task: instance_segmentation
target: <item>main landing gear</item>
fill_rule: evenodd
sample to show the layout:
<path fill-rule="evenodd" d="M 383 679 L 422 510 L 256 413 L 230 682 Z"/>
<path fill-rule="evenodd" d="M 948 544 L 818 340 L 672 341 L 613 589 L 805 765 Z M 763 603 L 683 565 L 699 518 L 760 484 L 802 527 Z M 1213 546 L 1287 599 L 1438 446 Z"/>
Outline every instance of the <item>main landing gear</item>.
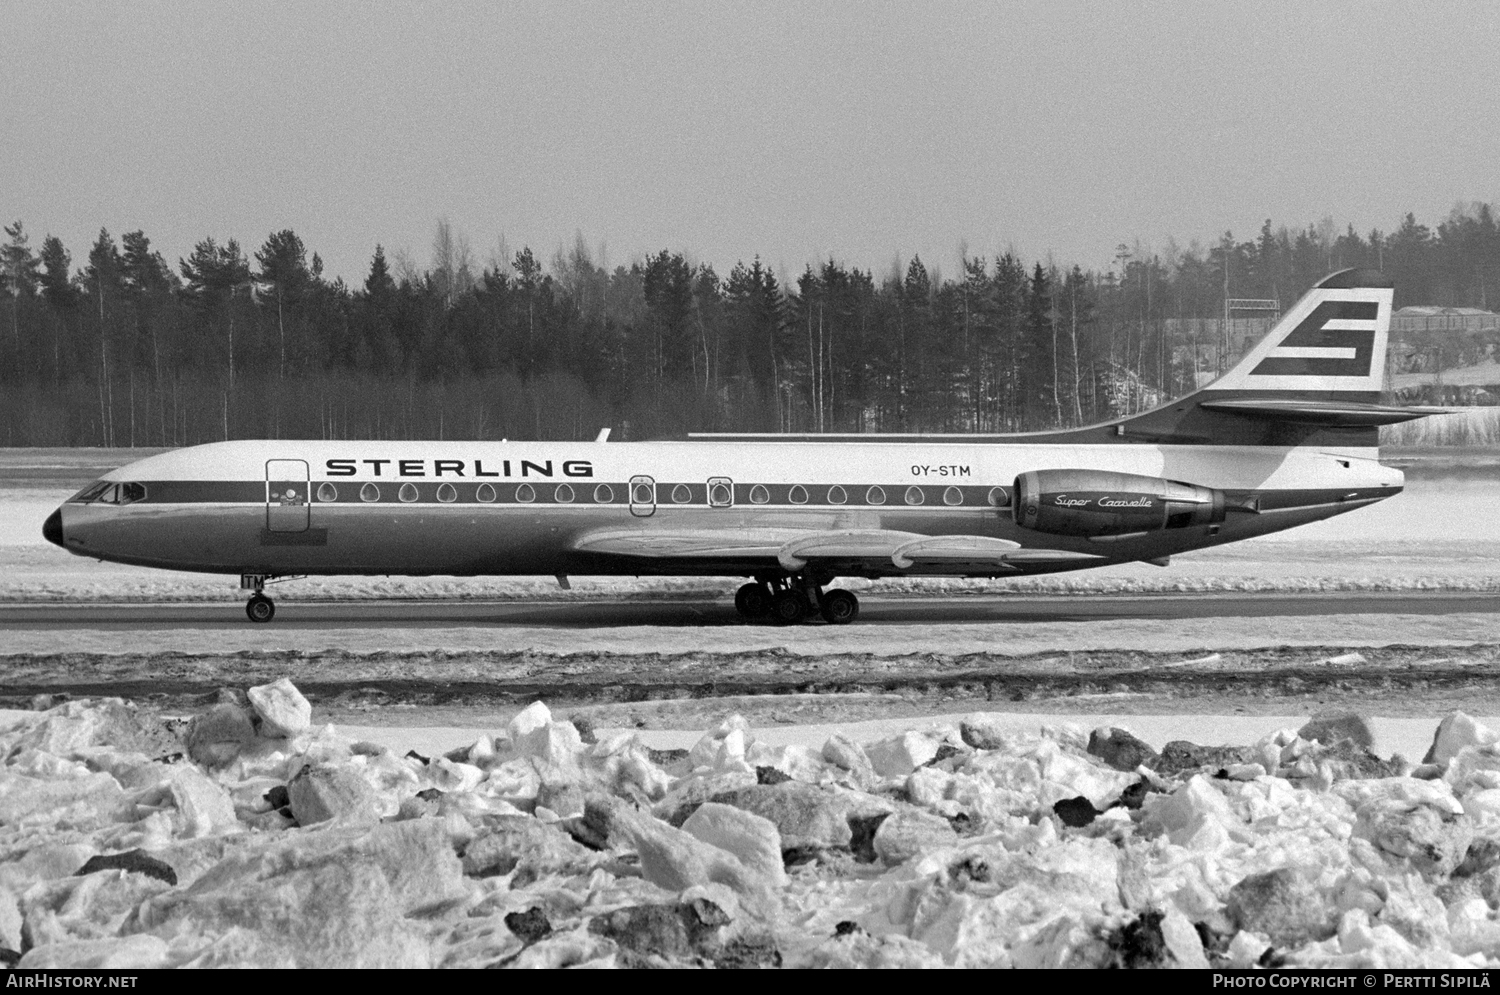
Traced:
<path fill-rule="evenodd" d="M 252 589 L 254 593 L 247 602 L 245 609 L 248 619 L 254 623 L 268 623 L 273 619 L 275 612 L 275 605 L 272 599 L 263 593 L 264 586 L 269 578 L 265 575 L 246 574 L 241 576 L 240 589 Z"/>
<path fill-rule="evenodd" d="M 777 624 L 796 624 L 818 615 L 830 624 L 841 625 L 853 622 L 859 614 L 859 601 L 853 593 L 842 589 L 822 591 L 822 587 L 831 577 L 819 584 L 803 576 L 788 578 L 772 578 L 745 584 L 737 592 L 735 598 L 736 609 L 742 617 L 749 619 L 768 617 Z"/>

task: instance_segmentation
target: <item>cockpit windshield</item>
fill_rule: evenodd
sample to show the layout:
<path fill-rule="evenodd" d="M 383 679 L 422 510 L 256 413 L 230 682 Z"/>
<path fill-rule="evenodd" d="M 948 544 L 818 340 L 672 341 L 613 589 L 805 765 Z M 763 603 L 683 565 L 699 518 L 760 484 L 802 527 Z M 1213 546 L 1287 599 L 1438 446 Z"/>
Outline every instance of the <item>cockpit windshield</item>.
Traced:
<path fill-rule="evenodd" d="M 89 485 L 69 499 L 70 502 L 79 503 L 87 503 L 98 499 L 106 490 L 114 485 L 108 481 L 97 481 Z"/>
<path fill-rule="evenodd" d="M 117 483 L 106 481 L 97 481 L 76 494 L 70 501 L 76 503 L 101 503 L 123 505 L 143 500 L 147 494 L 145 485 L 133 482 Z"/>

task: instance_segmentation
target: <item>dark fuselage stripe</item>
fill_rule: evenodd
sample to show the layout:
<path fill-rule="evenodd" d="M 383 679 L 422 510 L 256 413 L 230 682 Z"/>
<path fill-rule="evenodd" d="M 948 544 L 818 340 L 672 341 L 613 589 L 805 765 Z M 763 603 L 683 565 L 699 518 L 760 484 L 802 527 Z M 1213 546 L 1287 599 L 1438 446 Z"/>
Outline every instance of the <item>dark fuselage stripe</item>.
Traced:
<path fill-rule="evenodd" d="M 313 504 L 540 504 L 629 505 L 632 486 L 629 482 L 539 483 L 511 483 L 408 481 L 351 481 L 346 479 L 292 483 L 301 501 Z M 1003 507 L 1009 504 L 1009 486 L 942 484 L 774 484 L 734 483 L 733 504 L 745 507 L 820 507 L 902 505 L 945 507 Z M 145 481 L 146 497 L 134 504 L 253 504 L 267 502 L 266 481 Z M 653 499 L 638 504 L 702 506 L 709 504 L 709 486 L 705 483 L 657 481 Z M 272 491 L 286 485 L 273 482 Z"/>
<path fill-rule="evenodd" d="M 626 507 L 631 485 L 627 482 L 573 484 L 385 482 L 315 481 L 298 489 L 311 491 L 311 505 L 367 506 L 442 505 L 529 507 Z M 921 509 L 933 511 L 996 511 L 1009 514 L 1010 488 L 979 485 L 858 484 L 812 485 L 735 483 L 733 507 L 746 510 Z M 267 484 L 263 481 L 147 481 L 145 499 L 131 504 L 266 504 Z M 1348 501 L 1379 499 L 1400 492 L 1397 488 L 1334 489 L 1327 488 L 1263 489 L 1226 489 L 1226 498 L 1233 502 L 1257 498 L 1261 510 L 1269 511 Z M 659 509 L 707 507 L 709 487 L 701 483 L 657 482 L 654 501 L 636 504 Z M 378 496 L 374 501 L 362 499 L 361 492 L 368 483 L 377 486 Z M 556 488 L 571 487 L 573 500 L 558 501 Z M 597 500 L 595 488 L 609 488 L 609 500 Z M 672 499 L 679 487 L 687 489 L 687 501 Z M 494 500 L 482 500 L 476 492 L 489 487 Z M 451 486 L 451 500 L 439 491 Z M 526 500 L 523 488 L 530 488 L 531 498 Z M 408 483 L 407 501 L 400 495 Z M 951 502 L 955 490 L 962 501 Z"/>

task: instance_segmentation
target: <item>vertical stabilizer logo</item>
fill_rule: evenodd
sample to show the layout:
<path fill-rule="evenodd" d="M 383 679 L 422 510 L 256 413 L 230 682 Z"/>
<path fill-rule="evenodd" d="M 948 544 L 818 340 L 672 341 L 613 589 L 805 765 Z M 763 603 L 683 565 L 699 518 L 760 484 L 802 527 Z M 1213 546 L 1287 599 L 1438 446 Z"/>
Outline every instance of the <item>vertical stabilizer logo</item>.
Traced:
<path fill-rule="evenodd" d="M 1355 302 L 1323 301 L 1250 372 L 1252 376 L 1366 377 L 1371 373 L 1379 303 L 1363 301 Z"/>

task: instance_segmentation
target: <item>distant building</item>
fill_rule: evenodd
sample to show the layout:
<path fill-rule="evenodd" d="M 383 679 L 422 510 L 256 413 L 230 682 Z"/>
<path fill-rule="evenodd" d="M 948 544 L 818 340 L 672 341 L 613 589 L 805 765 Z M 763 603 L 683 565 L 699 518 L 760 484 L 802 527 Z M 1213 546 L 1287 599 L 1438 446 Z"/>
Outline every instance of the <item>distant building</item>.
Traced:
<path fill-rule="evenodd" d="M 1500 314 L 1482 309 L 1465 307 L 1445 307 L 1430 305 L 1406 306 L 1395 311 L 1392 318 L 1391 332 L 1398 333 L 1445 331 L 1477 332 L 1484 331 L 1500 331 Z"/>

